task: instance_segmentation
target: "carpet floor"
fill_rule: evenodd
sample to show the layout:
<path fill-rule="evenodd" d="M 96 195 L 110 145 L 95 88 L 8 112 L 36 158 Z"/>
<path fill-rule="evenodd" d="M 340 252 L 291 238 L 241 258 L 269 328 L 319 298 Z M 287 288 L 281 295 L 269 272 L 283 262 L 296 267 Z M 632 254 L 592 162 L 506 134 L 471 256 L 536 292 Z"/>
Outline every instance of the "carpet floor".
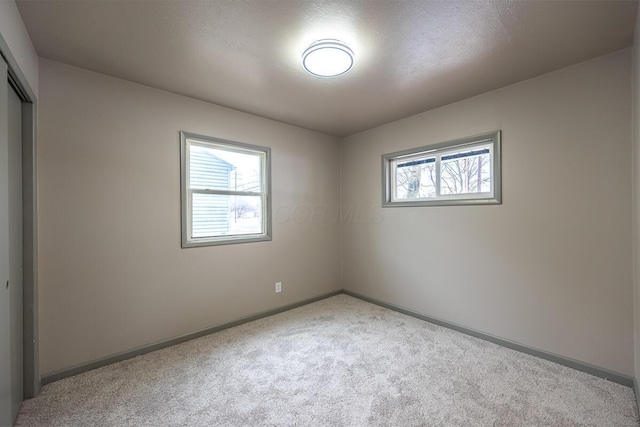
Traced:
<path fill-rule="evenodd" d="M 632 389 L 606 380 L 450 330 L 344 295 L 339 295 L 315 303 L 49 384 L 43 388 L 40 396 L 24 402 L 17 420 L 17 426 L 429 426 L 638 426 L 638 415 Z"/>

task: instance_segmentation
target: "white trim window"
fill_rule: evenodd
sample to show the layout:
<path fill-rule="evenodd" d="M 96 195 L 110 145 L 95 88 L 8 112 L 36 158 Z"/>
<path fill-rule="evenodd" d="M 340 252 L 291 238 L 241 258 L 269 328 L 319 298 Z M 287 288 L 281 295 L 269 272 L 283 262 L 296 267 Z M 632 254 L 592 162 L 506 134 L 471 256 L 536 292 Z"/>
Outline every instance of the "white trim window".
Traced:
<path fill-rule="evenodd" d="M 203 246 L 271 240 L 270 154 L 270 148 L 264 147 L 181 132 L 181 182 L 182 216 L 182 247 Z"/>
<path fill-rule="evenodd" d="M 400 206 L 456 205 L 461 204 L 501 204 L 501 131 L 489 133 L 475 136 L 382 155 L 383 179 L 383 207 Z"/>

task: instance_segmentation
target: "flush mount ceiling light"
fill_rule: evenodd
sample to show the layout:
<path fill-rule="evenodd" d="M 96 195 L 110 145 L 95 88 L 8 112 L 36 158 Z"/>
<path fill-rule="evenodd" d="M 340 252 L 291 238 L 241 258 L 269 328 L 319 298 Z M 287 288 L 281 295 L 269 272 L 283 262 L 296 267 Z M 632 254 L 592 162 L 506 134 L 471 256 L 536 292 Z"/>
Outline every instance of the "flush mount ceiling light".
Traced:
<path fill-rule="evenodd" d="M 302 64 L 306 71 L 315 76 L 319 77 L 328 78 L 337 77 L 346 73 L 351 69 L 354 63 L 354 53 L 347 45 L 338 40 L 329 39 L 325 39 L 314 42 L 303 52 L 302 59 Z"/>

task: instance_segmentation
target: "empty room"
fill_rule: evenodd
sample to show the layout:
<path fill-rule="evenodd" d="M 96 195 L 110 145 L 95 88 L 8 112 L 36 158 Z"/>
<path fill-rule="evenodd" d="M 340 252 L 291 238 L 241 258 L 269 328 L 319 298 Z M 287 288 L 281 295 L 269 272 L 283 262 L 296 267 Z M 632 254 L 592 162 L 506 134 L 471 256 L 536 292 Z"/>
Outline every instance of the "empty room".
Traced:
<path fill-rule="evenodd" d="M 386 0 L 358 1 L 298 0 L 0 0 L 0 165 L 0 426 L 640 426 L 640 18 L 638 1 Z"/>

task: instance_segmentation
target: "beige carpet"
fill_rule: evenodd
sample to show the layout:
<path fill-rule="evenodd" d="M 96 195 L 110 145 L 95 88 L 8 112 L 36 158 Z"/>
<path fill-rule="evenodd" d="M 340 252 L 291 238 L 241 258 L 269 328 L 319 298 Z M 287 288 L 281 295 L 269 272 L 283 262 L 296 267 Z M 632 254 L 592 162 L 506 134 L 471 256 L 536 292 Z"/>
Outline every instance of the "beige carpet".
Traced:
<path fill-rule="evenodd" d="M 47 385 L 38 398 L 24 402 L 17 422 L 22 426 L 420 426 L 638 426 L 638 416 L 632 389 L 608 381 L 443 328 L 343 295 L 339 295 L 319 302 Z"/>

